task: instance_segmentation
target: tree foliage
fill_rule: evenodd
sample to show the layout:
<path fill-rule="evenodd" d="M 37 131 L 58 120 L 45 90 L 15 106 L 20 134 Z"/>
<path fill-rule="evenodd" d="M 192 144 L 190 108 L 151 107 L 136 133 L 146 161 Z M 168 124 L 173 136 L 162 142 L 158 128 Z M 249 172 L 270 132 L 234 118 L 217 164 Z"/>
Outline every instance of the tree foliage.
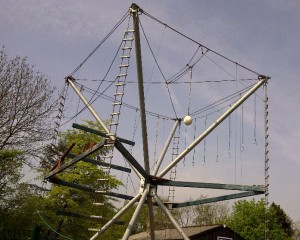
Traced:
<path fill-rule="evenodd" d="M 236 202 L 233 207 L 233 212 L 231 216 L 226 220 L 226 224 L 246 239 L 265 239 L 265 235 L 266 233 L 269 239 L 276 239 L 281 240 L 288 239 L 292 239 L 290 234 L 292 234 L 292 225 L 286 225 L 286 222 L 290 221 L 289 217 L 284 213 L 282 209 L 279 210 L 277 205 L 273 204 L 267 209 L 265 206 L 264 200 L 257 201 L 257 203 L 254 199 L 250 201 L 243 200 Z M 267 219 L 267 225 L 265 224 Z"/>
<path fill-rule="evenodd" d="M 27 185 L 23 183 L 20 183 L 21 179 L 23 176 L 21 172 L 23 164 L 23 156 L 21 151 L 15 150 L 0 150 L 0 206 L 2 212 L 7 212 L 18 208 L 22 206 L 23 202 L 26 197 L 29 190 Z"/>
<path fill-rule="evenodd" d="M 0 137 L 0 149 L 15 149 L 22 150 L 25 154 L 36 155 L 41 148 L 40 142 L 46 141 L 52 131 L 49 131 L 51 121 L 50 123 L 49 118 L 54 111 L 52 99 L 54 88 L 50 86 L 50 83 L 46 76 L 42 74 L 29 64 L 26 57 L 22 58 L 18 56 L 14 58 L 10 59 L 3 48 L 0 52 Z"/>
<path fill-rule="evenodd" d="M 104 219 L 109 219 L 116 212 L 113 204 L 114 200 L 102 194 L 92 192 L 88 192 L 74 188 L 58 185 L 52 185 L 51 189 L 44 199 L 46 208 L 42 213 L 45 220 L 48 224 L 54 228 L 57 233 L 78 239 L 88 239 L 91 234 L 88 230 L 90 228 L 99 228 L 103 221 L 90 220 L 84 217 L 73 217 L 78 215 L 85 216 L 100 216 Z M 73 166 L 54 177 L 68 182 L 77 184 L 99 190 L 112 190 L 117 188 L 121 184 L 119 181 L 107 174 L 100 168 L 92 164 L 80 161 Z M 53 164 L 53 159 L 57 153 L 56 159 L 59 159 L 70 146 L 74 143 L 76 144 L 70 153 L 77 155 L 81 153 L 87 145 L 97 143 L 102 140 L 99 136 L 76 129 L 72 129 L 61 133 L 59 137 L 57 148 L 49 147 L 43 159 L 43 165 L 46 166 L 48 161 Z M 101 131 L 101 127 L 97 124 L 91 121 L 86 121 L 86 126 L 96 130 Z M 102 154 L 108 150 L 104 149 L 89 157 L 97 160 L 97 156 Z M 59 215 L 55 215 L 58 211 L 63 212 L 67 212 L 72 215 L 68 217 Z M 104 206 L 97 206 L 92 203 L 104 203 Z M 107 239 L 113 239 L 114 234 L 111 233 Z M 107 179 L 104 181 L 98 181 L 98 179 Z M 70 160 L 70 158 L 66 158 L 66 162 Z M 46 155 L 51 152 L 51 156 Z M 54 233 L 50 231 L 48 235 Z"/>

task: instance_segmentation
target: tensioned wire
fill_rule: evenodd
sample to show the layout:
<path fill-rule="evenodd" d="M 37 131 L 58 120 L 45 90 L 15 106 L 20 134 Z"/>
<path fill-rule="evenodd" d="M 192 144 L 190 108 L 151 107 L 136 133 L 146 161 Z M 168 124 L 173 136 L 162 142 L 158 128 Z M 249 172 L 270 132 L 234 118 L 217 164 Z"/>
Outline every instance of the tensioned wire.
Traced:
<path fill-rule="evenodd" d="M 187 39 L 191 41 L 199 46 L 201 46 L 205 48 L 211 52 L 233 63 L 240 67 L 245 69 L 253 73 L 258 76 L 260 76 L 263 74 L 260 74 L 257 72 L 249 68 L 244 66 L 245 65 L 240 64 L 225 56 L 207 47 L 195 40 L 191 38 L 179 31 L 168 25 L 157 18 L 153 16 L 145 11 L 141 9 L 139 10 L 146 16 L 152 19 L 168 28 L 182 36 Z"/>
<path fill-rule="evenodd" d="M 125 20 L 129 15 L 129 13 L 127 10 L 126 12 L 123 16 L 118 22 L 112 29 L 103 39 L 91 52 L 74 70 L 69 75 L 69 76 L 73 76 L 73 74 L 75 74 L 88 60 L 101 46 L 114 32 Z"/>

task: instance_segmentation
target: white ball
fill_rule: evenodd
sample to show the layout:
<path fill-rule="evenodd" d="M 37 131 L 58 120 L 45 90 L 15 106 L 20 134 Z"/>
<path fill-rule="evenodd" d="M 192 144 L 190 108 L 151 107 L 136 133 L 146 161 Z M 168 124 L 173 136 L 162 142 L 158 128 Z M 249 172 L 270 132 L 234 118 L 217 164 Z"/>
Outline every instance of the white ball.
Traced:
<path fill-rule="evenodd" d="M 192 124 L 193 120 L 191 116 L 187 115 L 188 116 L 184 117 L 183 122 L 187 125 L 188 125 Z"/>

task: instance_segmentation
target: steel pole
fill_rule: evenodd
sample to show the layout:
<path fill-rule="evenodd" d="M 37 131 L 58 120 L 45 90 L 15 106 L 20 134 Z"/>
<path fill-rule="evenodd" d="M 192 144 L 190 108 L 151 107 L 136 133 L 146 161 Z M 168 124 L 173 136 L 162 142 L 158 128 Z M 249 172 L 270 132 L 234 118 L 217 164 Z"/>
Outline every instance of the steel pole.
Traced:
<path fill-rule="evenodd" d="M 71 77 L 66 77 L 66 80 L 74 90 L 90 111 L 97 121 L 105 131 L 108 135 L 108 137 L 112 140 L 116 139 L 114 138 L 116 137 L 112 136 L 109 134 L 110 132 L 103 120 L 101 119 L 94 109 L 87 100 L 81 93 L 79 89 L 78 89 L 74 83 L 74 79 Z"/>
<path fill-rule="evenodd" d="M 148 208 L 149 222 L 149 226 L 150 240 L 155 240 L 155 236 L 154 221 L 154 215 L 153 206 L 152 197 L 148 195 L 148 197 L 146 201 L 147 201 Z"/>
<path fill-rule="evenodd" d="M 129 237 L 131 233 L 133 226 L 134 226 L 140 212 L 144 203 L 146 203 L 145 202 L 147 195 L 148 197 L 149 189 L 145 189 L 138 204 L 138 205 L 135 210 L 130 221 L 124 234 L 122 240 L 128 240 Z"/>
<path fill-rule="evenodd" d="M 207 129 L 193 142 L 181 153 L 178 156 L 178 157 L 173 160 L 171 164 L 166 167 L 158 176 L 158 177 L 162 177 L 167 173 L 182 159 L 196 146 L 210 133 L 221 123 L 236 109 L 248 98 L 260 87 L 264 84 L 265 84 L 269 77 L 260 77 L 258 83 L 257 83 L 244 95 L 232 106 L 221 116 Z"/>
<path fill-rule="evenodd" d="M 144 93 L 143 78 L 142 60 L 141 51 L 140 38 L 139 27 L 139 7 L 135 4 L 133 3 L 131 7 L 131 12 L 133 17 L 134 27 L 134 33 L 136 56 L 137 74 L 138 80 L 139 100 L 140 104 L 141 122 L 142 133 L 143 143 L 144 165 L 145 171 L 149 174 L 150 171 L 149 162 L 148 139 L 147 132 L 146 116 L 145 105 Z"/>

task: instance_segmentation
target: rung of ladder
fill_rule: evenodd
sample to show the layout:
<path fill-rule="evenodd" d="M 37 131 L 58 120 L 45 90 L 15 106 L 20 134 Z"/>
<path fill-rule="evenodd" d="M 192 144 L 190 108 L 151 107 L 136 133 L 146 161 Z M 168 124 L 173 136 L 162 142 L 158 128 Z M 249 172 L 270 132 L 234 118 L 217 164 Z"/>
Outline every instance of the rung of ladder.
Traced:
<path fill-rule="evenodd" d="M 101 158 L 112 158 L 114 156 L 111 155 L 107 155 L 109 156 L 101 156 Z"/>
<path fill-rule="evenodd" d="M 91 228 L 89 228 L 88 231 L 98 232 L 102 229 Z"/>
<path fill-rule="evenodd" d="M 123 55 L 119 57 L 122 59 L 127 58 L 129 58 L 131 57 L 127 55 Z"/>
<path fill-rule="evenodd" d="M 97 190 L 94 192 L 99 193 L 107 193 L 107 191 L 105 190 Z"/>
<path fill-rule="evenodd" d="M 124 31 L 126 32 L 124 33 L 135 32 L 135 30 L 133 29 L 128 29 Z"/>
<path fill-rule="evenodd" d="M 133 38 L 124 38 L 123 41 L 133 41 L 135 39 Z"/>
<path fill-rule="evenodd" d="M 112 105 L 122 105 L 122 102 L 113 102 Z"/>
<path fill-rule="evenodd" d="M 125 73 L 117 75 L 117 77 L 126 77 L 127 75 L 127 73 Z"/>
<path fill-rule="evenodd" d="M 114 96 L 124 95 L 124 93 L 122 92 L 116 92 L 118 93 L 114 93 Z"/>
<path fill-rule="evenodd" d="M 114 85 L 116 86 L 123 86 L 127 84 L 124 82 L 119 82 Z"/>
<path fill-rule="evenodd" d="M 116 137 L 116 134 L 114 133 L 108 133 L 107 132 L 106 137 L 112 137 L 110 136 L 115 137 Z"/>
<path fill-rule="evenodd" d="M 118 123 L 116 122 L 112 122 L 114 123 L 109 123 L 108 126 L 118 125 Z"/>
<path fill-rule="evenodd" d="M 97 179 L 97 181 L 108 181 L 108 179 L 107 178 L 103 178 L 101 179 Z"/>
<path fill-rule="evenodd" d="M 113 144 L 105 144 L 104 147 L 113 147 L 115 145 Z"/>
<path fill-rule="evenodd" d="M 123 50 L 131 50 L 132 48 L 133 47 L 126 46 L 121 49 Z"/>
<path fill-rule="evenodd" d="M 102 216 L 92 215 L 91 214 L 91 218 L 98 219 L 102 219 L 103 217 Z"/>
<path fill-rule="evenodd" d="M 118 66 L 119 68 L 128 67 L 129 67 L 129 64 L 122 64 Z"/>
<path fill-rule="evenodd" d="M 104 206 L 104 203 L 93 203 L 93 205 L 100 206 Z"/>
<path fill-rule="evenodd" d="M 117 115 L 120 115 L 120 112 L 114 112 L 109 114 L 112 116 Z"/>

